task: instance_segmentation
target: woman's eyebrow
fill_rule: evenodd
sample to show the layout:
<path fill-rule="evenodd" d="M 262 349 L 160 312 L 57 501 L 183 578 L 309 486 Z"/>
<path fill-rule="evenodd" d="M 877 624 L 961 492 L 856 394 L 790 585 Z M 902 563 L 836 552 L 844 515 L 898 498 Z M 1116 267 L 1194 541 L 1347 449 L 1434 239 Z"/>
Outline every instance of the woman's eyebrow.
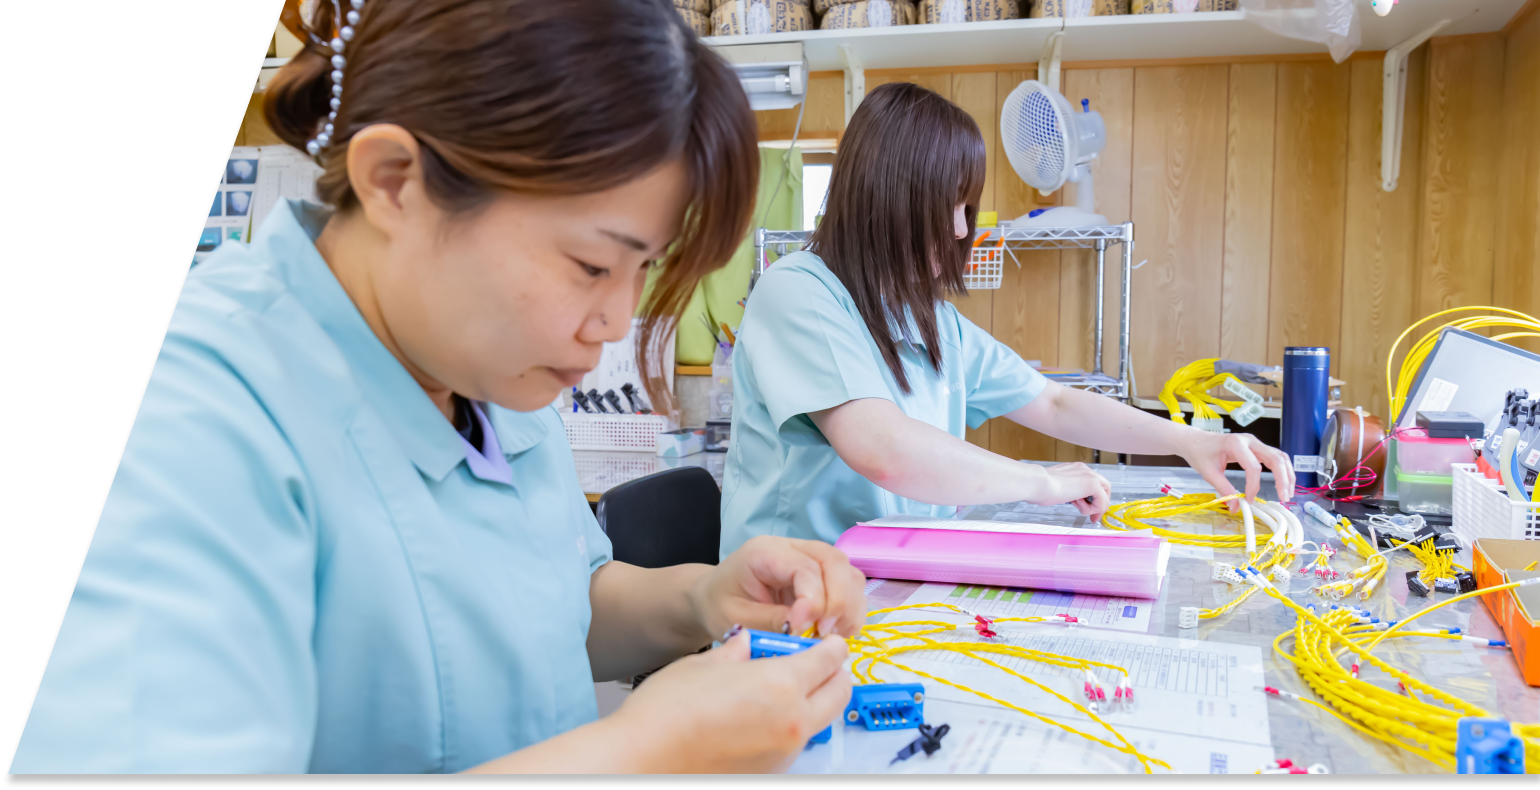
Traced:
<path fill-rule="evenodd" d="M 632 236 L 619 232 L 600 228 L 600 233 L 629 248 L 639 252 L 647 252 L 650 248 L 646 243 Z"/>

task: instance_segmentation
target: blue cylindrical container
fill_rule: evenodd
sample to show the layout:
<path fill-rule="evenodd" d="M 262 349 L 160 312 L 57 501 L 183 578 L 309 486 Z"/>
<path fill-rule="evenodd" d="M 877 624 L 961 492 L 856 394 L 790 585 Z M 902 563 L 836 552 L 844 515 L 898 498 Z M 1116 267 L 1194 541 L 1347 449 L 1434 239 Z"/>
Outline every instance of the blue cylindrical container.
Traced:
<path fill-rule="evenodd" d="M 1282 389 L 1281 450 L 1291 458 L 1296 474 L 1296 484 L 1301 487 L 1315 487 L 1331 482 L 1318 479 L 1320 443 L 1327 419 L 1330 359 L 1329 349 L 1325 347 L 1286 347 L 1283 360 Z"/>

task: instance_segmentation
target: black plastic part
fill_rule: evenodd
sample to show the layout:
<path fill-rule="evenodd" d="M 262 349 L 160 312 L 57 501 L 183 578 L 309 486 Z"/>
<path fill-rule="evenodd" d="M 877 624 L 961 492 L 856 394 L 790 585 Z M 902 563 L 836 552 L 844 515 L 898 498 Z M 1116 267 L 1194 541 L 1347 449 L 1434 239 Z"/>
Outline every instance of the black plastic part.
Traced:
<path fill-rule="evenodd" d="M 582 391 L 574 389 L 573 394 L 574 401 L 587 413 L 595 413 L 595 410 L 587 397 Z"/>
<path fill-rule="evenodd" d="M 1456 576 L 1456 580 L 1461 594 L 1473 592 L 1478 588 L 1472 572 L 1459 572 Z"/>
<path fill-rule="evenodd" d="M 616 414 L 621 414 L 627 413 L 625 407 L 621 404 L 618 394 L 613 390 L 607 390 L 604 394 L 605 399 L 613 408 Z"/>
<path fill-rule="evenodd" d="M 1435 412 L 1419 411 L 1416 415 L 1416 426 L 1425 430 L 1430 438 L 1482 438 L 1485 433 L 1485 425 L 1481 420 L 1466 412 L 1455 412 L 1443 411 Z"/>
<path fill-rule="evenodd" d="M 601 413 L 609 413 L 608 409 L 605 407 L 603 398 L 597 389 L 593 389 L 586 393 L 590 402 L 592 402 L 596 409 Z"/>
<path fill-rule="evenodd" d="M 1425 524 L 1422 528 L 1417 531 L 1412 537 L 1411 542 L 1417 544 L 1423 544 L 1434 539 L 1438 534 L 1436 530 L 1433 526 Z"/>
<path fill-rule="evenodd" d="M 615 486 L 604 493 L 596 507 L 596 519 L 611 541 L 615 560 L 645 568 L 660 568 L 689 563 L 718 564 L 721 524 L 720 515 L 721 493 L 710 473 L 699 467 L 682 467 L 656 473 Z"/>
<path fill-rule="evenodd" d="M 1458 551 L 1459 545 L 1455 538 L 1447 533 L 1436 535 L 1433 544 L 1434 551 Z"/>
<path fill-rule="evenodd" d="M 1406 574 L 1408 589 L 1413 593 L 1421 597 L 1428 597 L 1431 593 L 1430 588 L 1419 579 L 1419 571 L 1411 571 Z"/>
<path fill-rule="evenodd" d="M 919 727 L 919 737 L 899 751 L 890 764 L 907 759 L 922 750 L 928 758 L 941 748 L 941 740 L 950 730 L 948 723 L 934 726 L 921 723 Z"/>

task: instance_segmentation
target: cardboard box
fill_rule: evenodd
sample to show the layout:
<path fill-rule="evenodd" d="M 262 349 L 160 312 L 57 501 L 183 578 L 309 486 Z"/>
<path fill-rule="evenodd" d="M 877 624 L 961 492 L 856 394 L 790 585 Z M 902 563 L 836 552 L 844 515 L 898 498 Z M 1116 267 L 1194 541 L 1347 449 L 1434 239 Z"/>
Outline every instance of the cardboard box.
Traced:
<path fill-rule="evenodd" d="M 1501 627 L 1522 675 L 1528 685 L 1540 687 L 1540 624 L 1534 617 L 1540 615 L 1540 584 L 1483 596 L 1479 598 Z M 1540 562 L 1540 541 L 1511 540 L 1480 538 L 1475 541 L 1473 569 L 1479 589 L 1487 589 L 1507 582 L 1540 576 L 1540 572 L 1525 572 L 1521 570 L 1532 562 Z"/>

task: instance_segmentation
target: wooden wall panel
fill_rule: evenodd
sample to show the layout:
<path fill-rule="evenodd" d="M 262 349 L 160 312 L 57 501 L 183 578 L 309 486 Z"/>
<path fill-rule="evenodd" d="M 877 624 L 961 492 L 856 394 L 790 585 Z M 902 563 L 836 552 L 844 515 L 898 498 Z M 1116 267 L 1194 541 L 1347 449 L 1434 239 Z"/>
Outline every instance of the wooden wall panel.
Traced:
<path fill-rule="evenodd" d="M 1239 64 L 1230 66 L 1226 153 L 1224 236 L 1219 357 L 1245 362 L 1262 363 L 1267 359 L 1268 307 L 1271 267 L 1272 208 L 1277 102 L 1277 63 Z M 1146 393 L 1157 391 L 1147 386 Z"/>
<path fill-rule="evenodd" d="M 1220 335 L 1221 279 L 1224 240 L 1225 150 L 1229 67 L 1224 65 L 1137 68 L 1135 72 L 1131 214 L 1136 227 L 1136 258 L 1150 261 L 1133 275 L 1132 354 L 1136 376 L 1144 389 L 1153 391 L 1177 368 L 1195 359 L 1217 356 Z"/>
<path fill-rule="evenodd" d="M 1494 304 L 1540 317 L 1540 13 L 1531 13 L 1511 30 L 1506 45 L 1502 109 L 1504 125 L 1499 172 L 1499 208 L 1494 263 Z M 1540 352 L 1540 340 L 1530 338 L 1513 341 L 1533 351 Z"/>
<path fill-rule="evenodd" d="M 1351 62 L 1345 232 L 1340 349 L 1334 348 L 1337 375 L 1345 381 L 1344 404 L 1358 405 L 1385 418 L 1388 413 L 1388 394 L 1385 383 L 1385 364 L 1392 342 L 1414 320 L 1412 294 L 1416 270 L 1418 227 L 1421 193 L 1421 141 L 1426 71 L 1425 48 L 1420 48 L 1409 59 L 1400 177 L 1396 191 L 1387 193 L 1381 187 L 1382 105 L 1382 63 L 1367 60 Z"/>
<path fill-rule="evenodd" d="M 1107 127 L 1107 144 L 1092 165 L 1097 212 L 1107 216 L 1110 223 L 1122 223 L 1130 217 L 1134 79 L 1132 68 L 1095 70 L 1075 70 L 1063 72 L 1065 96 L 1077 107 L 1081 99 L 1089 99 L 1091 108 L 1101 114 Z M 1096 358 L 1094 335 L 1096 286 L 1095 252 L 1091 250 L 1068 250 L 1061 252 L 1059 362 L 1062 367 L 1093 369 Z M 1111 375 L 1117 374 L 1121 247 L 1112 247 L 1106 257 L 1103 304 L 1105 312 L 1104 370 Z M 1056 443 L 1056 459 L 1063 461 L 1091 461 L 1091 450 L 1060 441 Z M 1074 205 L 1078 190 L 1077 184 L 1067 184 L 1063 191 L 1064 203 Z M 1006 163 L 1002 162 L 1003 177 L 1016 177 Z"/>
<path fill-rule="evenodd" d="M 1020 268 L 1008 259 L 1005 265 L 1002 286 L 994 295 L 993 334 L 1027 360 L 1039 360 L 1050 366 L 1058 364 L 1060 285 L 1060 253 L 1056 251 L 1016 252 Z M 1020 459 L 1053 459 L 1057 453 L 1055 440 L 1004 419 L 996 419 L 991 424 L 990 450 L 1005 456 Z M 993 154 L 996 169 L 995 190 L 995 207 L 1001 218 L 1015 218 L 1040 205 L 1040 196 L 1011 172 L 997 141 Z M 996 73 L 997 107 L 1021 81 L 1034 78 L 1034 70 Z"/>
<path fill-rule="evenodd" d="M 807 108 L 803 111 L 802 126 L 799 139 L 837 138 L 842 134 L 844 126 L 844 83 L 842 74 L 815 73 L 809 77 Z M 799 110 L 795 107 L 782 110 L 759 111 L 755 113 L 761 140 L 790 140 L 795 127 Z"/>
<path fill-rule="evenodd" d="M 1350 65 L 1323 63 L 1281 63 L 1278 67 L 1273 208 L 1267 356 L 1270 364 L 1281 364 L 1283 347 L 1294 345 L 1321 345 L 1330 347 L 1335 355 L 1333 371 L 1341 364 L 1340 333 Z"/>
<path fill-rule="evenodd" d="M 996 86 L 995 73 L 952 74 L 951 96 L 954 102 L 972 116 L 979 127 L 989 154 L 985 185 L 980 200 L 980 211 L 995 211 L 995 150 L 998 125 Z M 987 331 L 992 331 L 994 290 L 977 290 L 967 295 L 952 298 L 960 313 Z M 969 441 L 986 449 L 990 447 L 991 424 L 986 423 L 976 430 L 969 430 L 966 435 Z"/>
<path fill-rule="evenodd" d="M 1424 175 L 1418 268 L 1414 297 L 1418 318 L 1451 307 L 1491 304 L 1493 294 L 1493 268 L 1497 203 L 1498 149 L 1502 135 L 1504 45 L 1499 34 L 1434 39 L 1430 42 L 1423 152 Z"/>

